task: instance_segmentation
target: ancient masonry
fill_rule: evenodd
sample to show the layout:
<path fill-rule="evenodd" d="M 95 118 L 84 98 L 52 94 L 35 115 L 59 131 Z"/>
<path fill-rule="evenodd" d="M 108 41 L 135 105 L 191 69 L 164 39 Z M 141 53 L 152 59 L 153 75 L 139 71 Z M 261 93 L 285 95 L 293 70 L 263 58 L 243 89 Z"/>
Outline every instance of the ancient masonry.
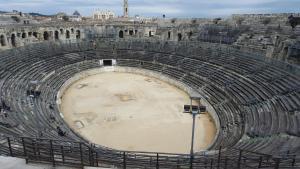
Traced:
<path fill-rule="evenodd" d="M 127 18 L 128 18 L 129 14 L 128 13 L 128 0 L 124 0 L 124 17 Z"/>
<path fill-rule="evenodd" d="M 0 155 L 24 158 L 29 162 L 45 162 L 54 165 L 73 165 L 81 169 L 85 166 L 100 167 L 173 169 L 178 168 L 230 168 L 234 169 L 263 168 L 300 168 L 300 66 L 300 29 L 297 21 L 293 27 L 289 21 L 292 15 L 298 18 L 299 14 L 249 15 L 238 15 L 225 19 L 218 18 L 212 19 L 156 19 L 138 19 L 128 17 L 128 1 L 124 0 L 124 17 L 102 22 L 94 21 L 45 23 L 41 24 L 16 24 L 0 26 Z M 62 88 L 70 84 L 70 79 L 79 73 L 87 75 L 86 71 L 102 68 L 105 72 L 114 70 L 121 66 L 127 71 L 138 73 L 145 71 L 155 77 L 164 75 L 171 79 L 188 91 L 194 91 L 190 95 L 191 99 L 195 96 L 206 104 L 207 112 L 211 114 L 216 126 L 216 136 L 209 148 L 201 152 L 179 155 L 154 152 L 129 152 L 111 149 L 102 145 L 95 145 L 71 129 L 57 105 L 61 103 Z M 194 109 L 199 112 L 200 106 L 187 106 L 188 112 Z M 138 111 L 142 112 L 143 107 L 138 107 Z M 152 102 L 145 102 L 151 106 Z"/>

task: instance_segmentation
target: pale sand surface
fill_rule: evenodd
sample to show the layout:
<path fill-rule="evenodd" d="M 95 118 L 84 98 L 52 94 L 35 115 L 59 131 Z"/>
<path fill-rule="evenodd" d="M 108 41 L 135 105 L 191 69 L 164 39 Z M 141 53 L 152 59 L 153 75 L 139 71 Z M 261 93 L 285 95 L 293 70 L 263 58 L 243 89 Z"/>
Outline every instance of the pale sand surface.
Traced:
<path fill-rule="evenodd" d="M 174 86 L 157 79 L 136 74 L 112 72 L 107 72 L 86 77 L 74 83 L 67 89 L 62 98 L 61 110 L 67 123 L 82 136 L 94 143 L 121 150 L 157 152 L 182 153 L 188 153 L 190 149 L 191 139 L 192 117 L 190 114 L 183 114 L 183 104 L 189 104 L 189 98 L 188 94 Z M 216 133 L 215 125 L 211 117 L 207 114 L 198 115 L 196 122 L 195 146 L 195 151 L 203 150 L 212 143 Z"/>

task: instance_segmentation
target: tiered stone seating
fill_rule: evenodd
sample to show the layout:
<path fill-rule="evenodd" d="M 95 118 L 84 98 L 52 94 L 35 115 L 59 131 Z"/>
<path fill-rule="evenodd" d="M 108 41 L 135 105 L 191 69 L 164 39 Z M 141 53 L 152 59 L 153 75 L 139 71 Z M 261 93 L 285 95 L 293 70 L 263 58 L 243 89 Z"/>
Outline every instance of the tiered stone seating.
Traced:
<path fill-rule="evenodd" d="M 210 45 L 206 43 L 179 44 L 160 42 L 146 42 L 134 41 L 130 42 L 124 41 L 115 42 L 98 40 L 94 42 L 66 43 L 41 43 L 6 51 L 0 53 L 0 76 L 1 100 L 12 109 L 8 112 L 7 120 L 13 126 L 0 125 L 0 130 L 3 135 L 35 137 L 38 132 L 44 131 L 43 137 L 64 140 L 85 141 L 68 127 L 63 120 L 56 105 L 57 93 L 62 85 L 71 77 L 82 71 L 99 67 L 99 59 L 117 59 L 117 66 L 134 67 L 159 72 L 184 83 L 202 94 L 215 110 L 220 120 L 220 131 L 212 149 L 216 149 L 220 146 L 225 147 L 234 147 L 268 153 L 282 153 L 289 151 L 299 153 L 300 127 L 299 117 L 300 107 L 300 81 L 299 74 L 295 74 L 295 68 L 292 73 L 287 69 L 275 67 L 265 61 L 228 47 L 219 47 L 215 44 Z M 31 81 L 38 81 L 38 89 L 42 94 L 35 99 L 31 99 L 26 93 L 31 86 Z M 59 136 L 56 130 L 57 126 L 68 133 L 65 137 Z"/>

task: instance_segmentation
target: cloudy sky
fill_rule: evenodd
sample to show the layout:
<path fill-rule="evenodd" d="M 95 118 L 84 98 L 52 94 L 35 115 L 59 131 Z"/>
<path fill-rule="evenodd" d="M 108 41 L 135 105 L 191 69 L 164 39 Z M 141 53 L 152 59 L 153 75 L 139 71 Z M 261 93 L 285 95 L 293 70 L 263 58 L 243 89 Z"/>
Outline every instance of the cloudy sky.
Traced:
<path fill-rule="evenodd" d="M 219 16 L 223 17 L 235 13 L 266 13 L 289 12 L 300 12 L 300 0 L 129 0 L 129 11 L 131 16 L 137 15 L 148 16 L 156 16 L 160 17 L 163 13 L 168 17 L 215 17 Z M 115 12 L 119 15 L 122 15 L 122 8 L 123 0 L 0 0 L 0 11 L 10 11 L 14 9 L 25 12 L 37 12 L 45 14 L 54 14 L 62 11 L 71 14 L 74 10 L 78 10 L 83 15 L 90 16 L 95 9 L 106 10 L 110 10 Z"/>

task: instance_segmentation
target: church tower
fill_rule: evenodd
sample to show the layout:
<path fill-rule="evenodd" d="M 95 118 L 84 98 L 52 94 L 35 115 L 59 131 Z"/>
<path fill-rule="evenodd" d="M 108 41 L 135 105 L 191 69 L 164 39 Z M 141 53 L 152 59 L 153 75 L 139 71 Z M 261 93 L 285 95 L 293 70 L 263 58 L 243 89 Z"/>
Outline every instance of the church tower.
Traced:
<path fill-rule="evenodd" d="M 123 17 L 128 18 L 129 14 L 128 16 L 128 0 L 124 0 L 124 5 L 123 9 L 124 7 L 124 12 Z"/>

